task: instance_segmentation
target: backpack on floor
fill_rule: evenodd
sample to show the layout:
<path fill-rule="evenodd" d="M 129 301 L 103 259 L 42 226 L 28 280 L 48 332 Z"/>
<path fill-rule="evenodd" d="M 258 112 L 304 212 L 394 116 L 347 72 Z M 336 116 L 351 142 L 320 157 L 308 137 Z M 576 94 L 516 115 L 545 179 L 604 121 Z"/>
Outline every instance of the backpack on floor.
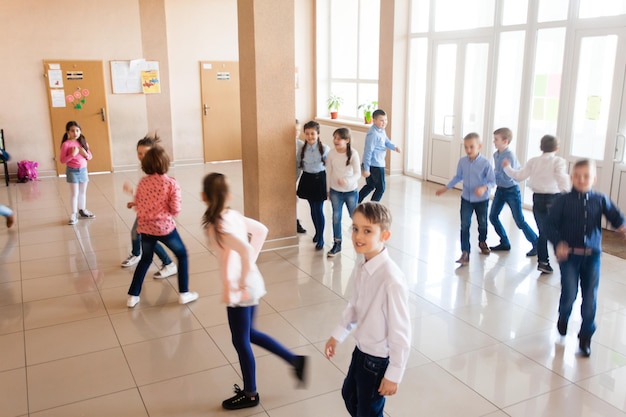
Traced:
<path fill-rule="evenodd" d="M 29 181 L 36 180 L 38 176 L 37 171 L 38 163 L 34 161 L 22 160 L 17 163 L 18 170 L 17 171 L 17 176 L 18 182 L 25 182 Z"/>

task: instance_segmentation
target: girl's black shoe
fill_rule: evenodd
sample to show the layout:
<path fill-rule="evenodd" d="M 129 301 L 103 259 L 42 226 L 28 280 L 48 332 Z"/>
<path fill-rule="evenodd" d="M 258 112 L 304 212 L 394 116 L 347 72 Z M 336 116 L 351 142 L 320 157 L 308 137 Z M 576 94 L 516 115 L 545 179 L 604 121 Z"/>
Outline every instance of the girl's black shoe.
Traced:
<path fill-rule="evenodd" d="M 259 397 L 258 393 L 251 396 L 247 394 L 236 384 L 234 384 L 234 389 L 235 395 L 232 397 L 222 402 L 223 409 L 234 410 L 246 408 L 257 406 L 259 403 Z"/>

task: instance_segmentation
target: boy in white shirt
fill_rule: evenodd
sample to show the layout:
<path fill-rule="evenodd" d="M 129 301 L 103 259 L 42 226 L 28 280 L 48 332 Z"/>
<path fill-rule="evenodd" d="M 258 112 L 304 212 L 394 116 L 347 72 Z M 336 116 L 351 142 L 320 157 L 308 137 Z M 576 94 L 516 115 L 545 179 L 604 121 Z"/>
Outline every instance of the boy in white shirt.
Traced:
<path fill-rule="evenodd" d="M 389 256 L 384 244 L 390 237 L 391 216 L 388 209 L 380 203 L 374 202 L 358 204 L 353 214 L 352 240 L 357 253 L 364 256 L 355 266 L 352 276 L 354 289 L 351 299 L 343 314 L 342 319 L 325 346 L 325 354 L 327 358 L 334 357 L 336 345 L 342 342 L 354 328 L 356 344 L 349 370 L 342 388 L 342 397 L 351 416 L 382 416 L 386 396 L 395 394 L 403 376 L 410 351 L 411 327 L 408 304 L 408 291 L 402 272 Z"/>

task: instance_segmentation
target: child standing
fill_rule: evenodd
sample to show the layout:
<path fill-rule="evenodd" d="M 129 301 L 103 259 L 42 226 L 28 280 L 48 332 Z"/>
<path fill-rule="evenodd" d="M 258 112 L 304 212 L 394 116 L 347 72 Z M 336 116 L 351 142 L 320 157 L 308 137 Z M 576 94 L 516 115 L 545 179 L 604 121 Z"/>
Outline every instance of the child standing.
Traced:
<path fill-rule="evenodd" d="M 9 207 L 4 205 L 0 205 L 0 215 L 4 216 L 6 219 L 6 224 L 7 228 L 11 228 L 14 223 L 15 219 L 15 217 L 13 211 Z"/>
<path fill-rule="evenodd" d="M 295 355 L 268 335 L 257 330 L 254 325 L 256 311 L 260 298 L 266 293 L 263 278 L 256 265 L 257 258 L 267 235 L 268 229 L 262 224 L 227 207 L 231 196 L 225 176 L 218 173 L 211 173 L 206 176 L 203 182 L 203 199 L 208 207 L 202 219 L 210 243 L 218 258 L 222 283 L 222 301 L 227 304 L 227 315 L 233 343 L 238 355 L 244 383 L 243 390 L 235 383 L 235 395 L 222 402 L 223 408 L 231 410 L 253 407 L 259 404 L 259 396 L 256 385 L 255 359 L 251 347 L 251 343 L 262 347 L 280 357 L 293 366 L 295 374 L 299 381 L 303 382 L 305 378 L 306 357 Z"/>
<path fill-rule="evenodd" d="M 592 191 L 592 187 L 596 180 L 596 171 L 594 162 L 586 159 L 575 163 L 571 177 L 573 187 L 571 191 L 556 198 L 551 206 L 547 221 L 547 231 L 549 239 L 553 244 L 561 273 L 561 291 L 557 329 L 563 337 L 567 332 L 567 327 L 573 304 L 576 299 L 579 282 L 582 295 L 581 313 L 582 323 L 578 336 L 580 349 L 583 356 L 588 357 L 591 352 L 590 345 L 592 336 L 596 329 L 595 318 L 597 297 L 600 275 L 601 242 L 602 236 L 601 223 L 603 214 L 620 235 L 626 239 L 626 230 L 624 217 L 615 204 L 605 195 Z"/>
<path fill-rule="evenodd" d="M 469 133 L 464 138 L 464 148 L 467 155 L 459 160 L 455 176 L 450 180 L 446 186 L 435 191 L 437 196 L 441 195 L 460 181 L 463 181 L 460 215 L 461 219 L 461 230 L 460 234 L 462 255 L 456 262 L 466 266 L 469 262 L 471 216 L 475 211 L 478 225 L 479 239 L 479 246 L 482 254 L 489 254 L 490 250 L 486 243 L 487 233 L 487 214 L 489 199 L 489 190 L 495 183 L 495 177 L 493 169 L 489 161 L 479 153 L 482 146 L 480 136 L 476 133 Z"/>
<path fill-rule="evenodd" d="M 499 219 L 499 216 L 505 204 L 509 206 L 513 218 L 517 226 L 524 234 L 527 240 L 532 244 L 532 249 L 525 255 L 530 256 L 536 256 L 537 252 L 536 246 L 537 242 L 537 236 L 530 226 L 526 222 L 522 210 L 522 204 L 521 195 L 518 183 L 504 172 L 503 165 L 505 159 L 511 167 L 515 169 L 519 169 L 519 164 L 516 157 L 509 148 L 512 138 L 512 131 L 505 127 L 494 130 L 494 143 L 496 150 L 493 155 L 494 159 L 496 187 L 497 186 L 492 203 L 489 219 L 500 239 L 499 245 L 489 248 L 493 251 L 510 251 L 510 242 L 503 226 Z"/>
<path fill-rule="evenodd" d="M 333 257 L 342 250 L 342 219 L 343 205 L 345 204 L 351 218 L 357 203 L 358 195 L 357 187 L 360 174 L 360 159 L 358 153 L 351 148 L 351 136 L 349 128 L 339 128 L 334 131 L 333 136 L 334 149 L 329 150 L 326 167 L 327 173 L 327 187 L 333 211 L 333 231 L 334 243 L 332 248 L 327 254 L 328 257 Z"/>
<path fill-rule="evenodd" d="M 299 164 L 297 163 L 298 157 L 304 145 L 304 141 L 300 139 L 301 129 L 301 124 L 297 118 L 295 121 L 295 135 L 296 157 L 296 185 L 300 177 L 302 170 Z M 304 229 L 297 217 L 297 233 L 303 234 L 306 233 L 306 229 Z M 298 200 L 298 196 L 296 202 L 296 204 Z"/>
<path fill-rule="evenodd" d="M 400 153 L 401 149 L 392 143 L 387 136 L 385 131 L 388 121 L 385 111 L 381 109 L 377 109 L 372 114 L 372 125 L 366 134 L 363 157 L 363 177 L 366 178 L 366 183 L 359 192 L 358 203 L 362 202 L 365 197 L 374 191 L 371 201 L 380 201 L 386 188 L 385 175 L 385 162 L 386 150 L 390 149 Z"/>
<path fill-rule="evenodd" d="M 386 396 L 395 394 L 402 379 L 410 351 L 411 327 L 408 305 L 408 292 L 403 273 L 389 256 L 384 244 L 390 237 L 391 215 L 386 207 L 376 202 L 368 202 L 357 205 L 353 215 L 352 242 L 357 253 L 364 257 L 356 264 L 352 274 L 354 288 L 352 297 L 344 312 L 340 322 L 325 345 L 325 354 L 328 359 L 334 356 L 337 344 L 342 342 L 354 328 L 356 343 L 349 369 L 342 388 L 342 394 L 347 410 L 351 416 L 382 416 Z"/>
<path fill-rule="evenodd" d="M 70 187 L 71 210 L 72 210 L 68 224 L 73 225 L 77 223 L 79 214 L 81 218 L 90 219 L 96 218 L 94 214 L 86 209 L 86 192 L 89 179 L 87 169 L 87 161 L 92 159 L 92 155 L 84 135 L 82 134 L 80 125 L 75 121 L 69 121 L 66 125 L 66 132 L 63 137 L 61 145 L 60 156 L 60 162 L 66 165 L 66 180 Z"/>
<path fill-rule="evenodd" d="M 551 135 L 546 135 L 541 138 L 540 147 L 543 153 L 541 156 L 530 159 L 524 168 L 517 170 L 512 168 L 506 158 L 502 163 L 505 174 L 519 182 L 529 178 L 528 185 L 533 192 L 533 212 L 539 233 L 536 246 L 537 250 L 538 264 L 537 269 L 543 273 L 552 273 L 554 269 L 550 266 L 545 230 L 548 213 L 553 201 L 560 193 L 569 191 L 570 184 L 567 172 L 567 162 L 562 158 L 555 155 L 558 148 L 558 139 Z"/>
<path fill-rule="evenodd" d="M 161 261 L 163 266 L 152 276 L 155 278 L 166 278 L 177 273 L 177 268 L 168 255 L 161 244 L 157 242 L 154 248 L 154 251 Z M 141 249 L 141 236 L 137 231 L 137 219 L 136 217 L 131 230 L 131 239 L 132 249 L 127 259 L 122 262 L 122 267 L 129 267 L 138 263 L 140 259 Z M 154 137 L 146 136 L 138 141 L 137 146 L 137 158 L 141 162 L 146 153 L 154 146 L 160 142 L 159 137 L 155 135 Z M 132 186 L 129 182 L 125 182 L 123 187 L 124 191 L 131 195 L 134 195 L 134 190 Z M 136 204 L 133 202 L 128 202 L 127 208 L 132 208 Z"/>
<path fill-rule="evenodd" d="M 319 137 L 320 129 L 320 124 L 314 121 L 309 121 L 304 126 L 304 131 L 306 142 L 297 158 L 297 164 L 302 170 L 297 192 L 298 197 L 307 200 L 310 206 L 311 215 L 315 230 L 315 234 L 312 241 L 316 243 L 315 250 L 322 250 L 324 246 L 324 234 L 325 220 L 323 210 L 323 204 L 327 197 L 327 190 L 325 165 L 329 147 L 321 142 Z"/>
<path fill-rule="evenodd" d="M 158 146 L 154 146 L 146 153 L 141 162 L 143 171 L 148 175 L 141 179 L 137 186 L 134 203 L 137 213 L 137 232 L 141 234 L 142 255 L 133 276 L 132 282 L 128 291 L 128 297 L 127 306 L 131 308 L 136 306 L 140 300 L 139 296 L 146 273 L 152 261 L 155 247 L 157 242 L 161 242 L 174 253 L 178 261 L 178 274 L 179 304 L 185 304 L 198 299 L 198 293 L 188 291 L 188 261 L 186 249 L 177 231 L 174 217 L 180 213 L 181 207 L 181 190 L 176 180 L 166 175 L 169 168 L 169 158 L 164 149 Z"/>

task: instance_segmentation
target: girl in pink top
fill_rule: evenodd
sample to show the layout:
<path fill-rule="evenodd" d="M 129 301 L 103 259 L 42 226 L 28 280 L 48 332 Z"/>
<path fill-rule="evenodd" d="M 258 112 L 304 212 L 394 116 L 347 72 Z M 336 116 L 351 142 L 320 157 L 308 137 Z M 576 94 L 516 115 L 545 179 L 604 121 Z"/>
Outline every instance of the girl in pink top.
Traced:
<path fill-rule="evenodd" d="M 161 242 L 173 252 L 178 261 L 178 272 L 179 304 L 185 304 L 198 299 L 198 293 L 188 291 L 188 259 L 186 249 L 176 229 L 176 224 L 174 218 L 181 212 L 181 190 L 175 179 L 166 175 L 169 168 L 169 158 L 164 149 L 159 146 L 155 146 L 146 153 L 141 162 L 143 171 L 148 175 L 141 179 L 137 186 L 134 201 L 134 206 L 137 212 L 137 232 L 141 234 L 142 255 L 134 273 L 132 282 L 128 292 L 127 306 L 131 308 L 136 306 L 140 300 L 139 296 L 146 273 L 152 262 L 155 247 L 157 242 Z"/>
<path fill-rule="evenodd" d="M 287 361 L 294 369 L 295 374 L 300 382 L 304 381 L 306 357 L 295 355 L 270 336 L 257 330 L 254 326 L 255 311 L 260 299 L 266 292 L 263 279 L 256 264 L 257 259 L 268 232 L 264 225 L 252 219 L 245 217 L 236 211 L 229 209 L 227 205 L 231 197 L 226 179 L 221 173 L 211 173 L 204 178 L 202 197 L 208 207 L 203 217 L 203 221 L 209 241 L 218 259 L 222 284 L 222 301 L 227 304 L 227 315 L 233 344 L 238 354 L 244 382 L 244 390 L 235 383 L 235 396 L 222 401 L 223 408 L 231 410 L 252 407 L 260 404 L 256 385 L 255 360 L 251 347 L 251 343 L 258 345 Z"/>
<path fill-rule="evenodd" d="M 69 184 L 72 209 L 71 215 L 68 224 L 73 225 L 77 223 L 78 215 L 82 218 L 91 219 L 96 218 L 94 214 L 86 209 L 86 191 L 88 183 L 87 161 L 92 159 L 92 155 L 84 135 L 82 134 L 80 125 L 75 121 L 69 121 L 66 125 L 66 132 L 63 137 L 61 145 L 60 156 L 60 162 L 66 165 L 66 179 Z"/>

